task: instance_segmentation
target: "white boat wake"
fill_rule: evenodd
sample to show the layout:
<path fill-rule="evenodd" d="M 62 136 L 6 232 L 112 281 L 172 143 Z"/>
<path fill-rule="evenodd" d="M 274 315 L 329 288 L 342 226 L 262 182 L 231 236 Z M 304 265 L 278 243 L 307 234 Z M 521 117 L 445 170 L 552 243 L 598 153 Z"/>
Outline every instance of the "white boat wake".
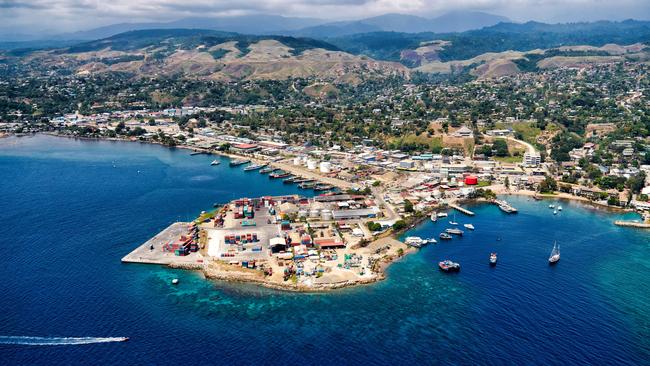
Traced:
<path fill-rule="evenodd" d="M 60 345 L 77 345 L 101 343 L 120 342 L 128 341 L 128 337 L 42 337 L 20 336 L 0 336 L 0 344 L 11 345 L 51 346 Z"/>

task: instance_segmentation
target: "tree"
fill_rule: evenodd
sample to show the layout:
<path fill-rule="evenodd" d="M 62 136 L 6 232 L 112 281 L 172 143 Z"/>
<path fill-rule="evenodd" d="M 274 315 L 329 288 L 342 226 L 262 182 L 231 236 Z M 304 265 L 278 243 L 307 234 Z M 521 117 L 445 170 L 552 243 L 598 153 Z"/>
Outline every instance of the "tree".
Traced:
<path fill-rule="evenodd" d="M 372 222 L 374 221 L 369 221 L 367 224 L 368 229 L 372 231 L 381 231 L 382 229 L 382 225 L 378 223 Z"/>
<path fill-rule="evenodd" d="M 645 185 L 645 179 L 646 177 L 645 172 L 641 171 L 640 173 L 636 175 L 629 178 L 626 184 L 626 185 L 630 190 L 632 193 L 637 194 L 641 192 Z"/>
<path fill-rule="evenodd" d="M 506 189 L 509 189 L 510 185 L 509 178 L 506 176 L 504 180 L 504 185 Z"/>
<path fill-rule="evenodd" d="M 405 212 L 409 213 L 413 213 L 415 210 L 414 211 L 414 206 L 412 202 L 410 200 L 406 199 L 404 201 L 404 208 Z"/>
<path fill-rule="evenodd" d="M 503 139 L 498 139 L 496 140 L 495 140 L 492 146 L 492 150 L 494 150 L 496 156 L 502 157 L 509 156 L 509 152 L 507 142 Z"/>
<path fill-rule="evenodd" d="M 395 231 L 399 231 L 404 229 L 408 226 L 405 220 L 399 220 L 395 222 L 392 227 Z"/>
<path fill-rule="evenodd" d="M 552 177 L 548 176 L 540 183 L 539 187 L 539 191 L 542 193 L 551 193 L 557 190 L 557 182 Z"/>

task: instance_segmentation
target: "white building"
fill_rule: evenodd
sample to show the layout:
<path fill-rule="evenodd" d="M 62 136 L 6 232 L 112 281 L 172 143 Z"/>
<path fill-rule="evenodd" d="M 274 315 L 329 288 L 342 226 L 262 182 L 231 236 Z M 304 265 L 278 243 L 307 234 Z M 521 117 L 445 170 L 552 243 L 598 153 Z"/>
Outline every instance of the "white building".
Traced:
<path fill-rule="evenodd" d="M 531 153 L 532 152 L 526 152 L 524 155 L 523 161 L 523 165 L 526 166 L 533 166 L 531 167 L 537 166 L 541 164 L 541 157 L 539 153 L 535 152 Z"/>

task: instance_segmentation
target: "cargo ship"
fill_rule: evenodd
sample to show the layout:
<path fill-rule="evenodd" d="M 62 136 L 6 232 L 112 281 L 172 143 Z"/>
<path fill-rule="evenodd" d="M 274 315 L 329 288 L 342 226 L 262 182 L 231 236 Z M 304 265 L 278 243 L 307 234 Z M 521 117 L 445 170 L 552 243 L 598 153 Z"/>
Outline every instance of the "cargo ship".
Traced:
<path fill-rule="evenodd" d="M 440 262 L 439 261 L 438 265 L 440 269 L 441 270 L 445 272 L 456 272 L 460 270 L 460 264 L 452 261 L 450 260 L 445 260 Z"/>

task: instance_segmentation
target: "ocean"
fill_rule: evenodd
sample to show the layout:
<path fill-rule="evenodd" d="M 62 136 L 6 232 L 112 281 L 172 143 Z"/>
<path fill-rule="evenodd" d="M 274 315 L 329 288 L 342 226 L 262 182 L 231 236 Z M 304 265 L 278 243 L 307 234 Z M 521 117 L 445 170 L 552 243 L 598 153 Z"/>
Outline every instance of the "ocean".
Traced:
<path fill-rule="evenodd" d="M 229 167 L 224 157 L 220 166 L 209 166 L 215 156 L 190 155 L 189 151 L 139 143 L 78 140 L 38 135 L 0 139 L 0 318 L 0 365 L 91 365 L 272 364 L 457 364 L 462 365 L 551 364 L 650 364 L 650 232 L 613 226 L 613 220 L 637 218 L 635 214 L 610 212 L 577 202 L 544 200 L 539 202 L 522 197 L 504 197 L 520 210 L 516 215 L 505 215 L 494 206 L 484 204 L 470 206 L 477 216 L 456 215 L 456 222 L 473 224 L 477 229 L 453 240 L 428 246 L 390 265 L 385 282 L 317 294 L 286 293 L 253 285 L 207 281 L 198 273 L 148 265 L 122 264 L 119 259 L 173 221 L 190 219 L 220 201 L 271 194 L 306 193 L 260 174 Z M 406 234 L 433 238 L 450 225 L 443 218 L 436 223 L 428 221 Z M 443 274 L 435 266 L 441 259 L 451 259 L 462 264 L 459 274 Z M 551 268 L 546 261 L 555 240 L 561 245 L 562 260 Z M 488 266 L 489 252 L 499 253 L 498 266 Z M 547 206 L 561 203 L 564 210 L 555 216 Z M 116 342 L 117 337 L 130 337 L 129 342 Z M 173 277 L 181 280 L 175 287 L 170 282 Z"/>

